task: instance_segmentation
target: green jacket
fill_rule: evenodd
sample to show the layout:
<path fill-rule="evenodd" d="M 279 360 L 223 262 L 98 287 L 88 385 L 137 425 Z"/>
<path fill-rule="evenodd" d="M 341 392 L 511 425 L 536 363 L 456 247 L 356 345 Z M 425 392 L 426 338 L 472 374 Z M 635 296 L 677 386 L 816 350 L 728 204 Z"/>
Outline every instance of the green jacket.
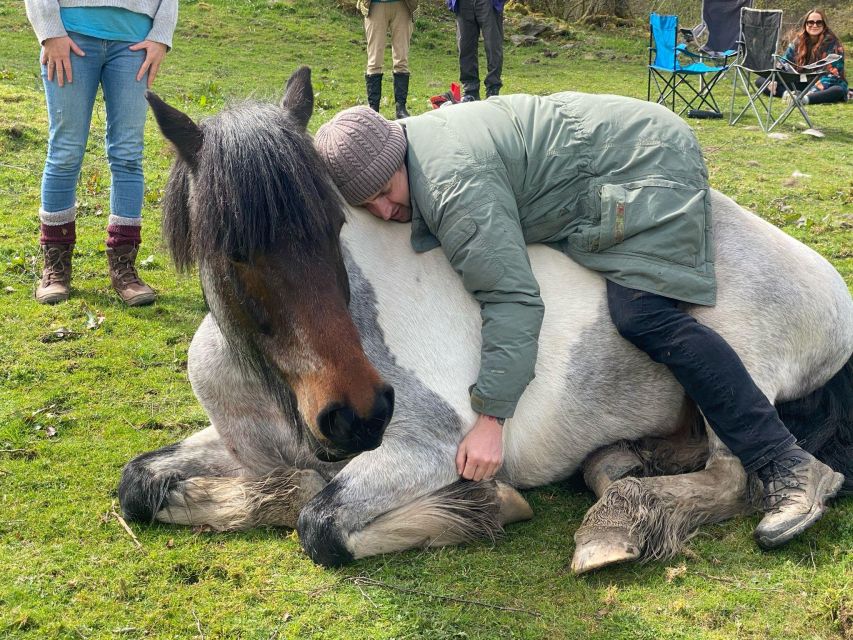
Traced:
<path fill-rule="evenodd" d="M 371 0 L 357 0 L 356 4 L 357 8 L 365 18 L 368 17 L 371 4 Z M 414 15 L 418 6 L 419 0 L 399 0 L 406 4 L 414 21 Z"/>
<path fill-rule="evenodd" d="M 687 124 L 662 106 L 623 97 L 564 93 L 549 96 L 511 95 L 437 110 L 405 120 L 408 142 L 407 161 L 412 208 L 412 245 L 418 253 L 441 246 L 468 291 L 480 302 L 482 318 L 481 370 L 470 396 L 475 412 L 509 418 L 533 375 L 544 308 L 526 250 L 527 243 L 549 243 L 579 263 L 620 284 L 696 304 L 714 305 L 716 291 L 707 171 L 696 139 Z"/>

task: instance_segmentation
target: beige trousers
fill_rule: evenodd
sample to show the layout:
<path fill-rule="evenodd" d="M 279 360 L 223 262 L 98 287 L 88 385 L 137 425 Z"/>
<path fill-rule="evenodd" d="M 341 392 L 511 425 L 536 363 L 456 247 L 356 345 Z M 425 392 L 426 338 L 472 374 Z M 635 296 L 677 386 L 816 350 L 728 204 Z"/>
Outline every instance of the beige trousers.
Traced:
<path fill-rule="evenodd" d="M 364 20 L 367 43 L 367 51 L 368 57 L 366 74 L 370 75 L 382 73 L 387 34 L 390 27 L 393 65 L 393 73 L 409 73 L 408 60 L 409 47 L 413 28 L 412 14 L 402 0 L 394 2 L 371 2 L 369 14 Z"/>

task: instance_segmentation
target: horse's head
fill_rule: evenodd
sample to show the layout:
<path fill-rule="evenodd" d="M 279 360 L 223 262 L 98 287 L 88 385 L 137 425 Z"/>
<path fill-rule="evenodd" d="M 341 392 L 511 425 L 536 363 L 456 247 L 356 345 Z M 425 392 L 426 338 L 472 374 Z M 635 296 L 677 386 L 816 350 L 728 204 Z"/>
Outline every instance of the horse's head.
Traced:
<path fill-rule="evenodd" d="M 242 362 L 260 376 L 296 425 L 308 425 L 306 436 L 319 457 L 330 461 L 377 447 L 393 412 L 394 395 L 365 356 L 348 310 L 349 286 L 338 236 L 345 216 L 306 129 L 314 104 L 309 68 L 303 66 L 289 80 L 280 105 L 243 102 L 198 125 L 150 92 L 147 96 L 163 135 L 173 143 L 178 153 L 164 198 L 164 233 L 177 266 L 185 270 L 198 263 L 204 293 L 218 326 Z"/>

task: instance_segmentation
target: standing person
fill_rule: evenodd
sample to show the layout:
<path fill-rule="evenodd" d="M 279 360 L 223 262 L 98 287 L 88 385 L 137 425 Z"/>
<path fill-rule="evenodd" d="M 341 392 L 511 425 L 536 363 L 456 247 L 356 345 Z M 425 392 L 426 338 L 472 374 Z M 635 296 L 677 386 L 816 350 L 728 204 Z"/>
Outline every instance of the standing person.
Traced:
<path fill-rule="evenodd" d="M 503 60 L 503 13 L 505 0 L 447 0 L 447 6 L 456 14 L 457 42 L 459 55 L 460 81 L 463 86 L 463 102 L 480 100 L 480 83 L 478 57 L 479 39 L 482 31 L 488 71 L 484 83 L 487 97 L 498 96 L 502 85 L 501 77 Z"/>
<path fill-rule="evenodd" d="M 40 240 L 44 254 L 44 270 L 35 294 L 37 302 L 52 303 L 68 300 L 71 280 L 71 260 L 76 238 L 76 187 L 86 146 L 96 93 L 102 87 L 106 112 L 106 150 L 111 172 L 110 205 L 106 244 L 111 284 L 125 303 L 131 306 L 150 304 L 157 298 L 153 290 L 140 279 L 134 265 L 141 240 L 141 212 L 144 188 L 142 161 L 144 128 L 147 107 L 144 92 L 152 86 L 165 55 L 171 46 L 178 10 L 178 0 L 25 0 L 26 12 L 41 46 L 40 62 L 49 119 L 48 151 L 41 185 Z"/>
<path fill-rule="evenodd" d="M 801 67 L 821 60 L 832 54 L 841 55 L 839 59 L 828 66 L 826 74 L 820 77 L 814 86 L 800 101 L 804 104 L 817 104 L 847 101 L 848 86 L 844 66 L 844 48 L 840 41 L 830 28 L 824 12 L 819 9 L 814 9 L 806 13 L 798 30 L 792 39 L 783 56 L 784 60 L 794 66 L 796 72 Z M 783 98 L 783 87 L 777 84 L 764 91 Z M 805 87 L 805 83 L 795 82 L 795 88 L 801 90 Z M 758 79 L 760 85 L 764 79 Z"/>
<path fill-rule="evenodd" d="M 606 278 L 609 313 L 619 333 L 657 362 L 665 364 L 702 411 L 708 423 L 749 472 L 755 471 L 763 483 L 765 515 L 755 532 L 761 546 L 778 547 L 816 522 L 845 479 L 799 447 L 736 353 L 722 337 L 687 313 L 685 304 L 714 305 L 716 296 L 709 186 L 701 150 L 689 126 L 664 107 L 624 97 L 561 93 L 543 97 L 518 94 L 474 103 L 465 108 L 439 109 L 407 120 L 404 128 L 361 106 L 345 110 L 318 130 L 314 142 L 343 198 L 385 220 L 411 221 L 412 248 L 420 252 L 441 246 L 468 291 L 480 302 L 482 321 L 481 369 L 470 393 L 472 408 L 479 416 L 460 443 L 455 461 L 461 477 L 474 480 L 494 477 L 502 463 L 502 429 L 533 376 L 544 309 L 525 244 L 545 241 Z"/>
<path fill-rule="evenodd" d="M 410 74 L 408 58 L 415 14 L 419 0 L 357 0 L 357 5 L 363 16 L 367 43 L 367 66 L 365 77 L 368 105 L 375 111 L 379 111 L 382 91 L 383 65 L 387 33 L 390 28 L 392 50 L 395 115 L 397 119 L 409 117 L 407 102 Z"/>

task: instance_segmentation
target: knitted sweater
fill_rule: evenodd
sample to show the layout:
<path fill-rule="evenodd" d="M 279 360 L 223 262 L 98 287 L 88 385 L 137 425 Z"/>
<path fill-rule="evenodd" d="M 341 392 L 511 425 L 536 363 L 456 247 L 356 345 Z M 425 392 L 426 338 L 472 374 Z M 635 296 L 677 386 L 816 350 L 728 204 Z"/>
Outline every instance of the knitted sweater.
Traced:
<path fill-rule="evenodd" d="M 171 48 L 173 35 L 177 21 L 178 7 L 178 0 L 25 0 L 26 12 L 40 44 L 49 38 L 66 36 L 67 34 L 60 16 L 60 7 L 102 7 L 106 6 L 123 8 L 138 13 L 145 14 L 153 19 L 153 26 L 146 39 L 164 44 Z"/>

